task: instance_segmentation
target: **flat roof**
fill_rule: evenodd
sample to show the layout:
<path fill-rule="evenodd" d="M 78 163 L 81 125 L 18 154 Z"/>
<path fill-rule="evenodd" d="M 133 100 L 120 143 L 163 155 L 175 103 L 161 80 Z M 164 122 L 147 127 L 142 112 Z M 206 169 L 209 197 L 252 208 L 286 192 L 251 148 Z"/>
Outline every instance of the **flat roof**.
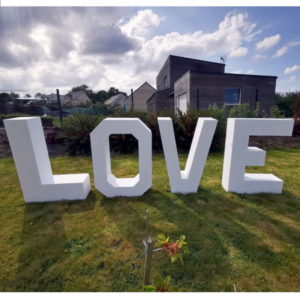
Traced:
<path fill-rule="evenodd" d="M 169 55 L 168 58 L 171 57 L 173 57 L 185 60 L 190 60 L 199 62 L 203 62 L 212 64 L 225 65 L 224 63 L 211 62 L 211 61 L 197 59 L 195 58 L 190 58 L 181 56 L 173 55 Z"/>
<path fill-rule="evenodd" d="M 262 77 L 267 78 L 265 77 L 272 78 L 279 78 L 276 76 L 269 75 L 265 75 L 247 74 L 230 73 L 224 72 L 226 73 L 207 72 L 206 72 L 188 71 L 187 72 L 183 74 L 180 78 L 186 74 L 188 72 L 193 73 L 191 74 L 204 75 L 215 75 L 222 76 L 226 75 L 235 76 L 240 76 L 257 77 Z"/>

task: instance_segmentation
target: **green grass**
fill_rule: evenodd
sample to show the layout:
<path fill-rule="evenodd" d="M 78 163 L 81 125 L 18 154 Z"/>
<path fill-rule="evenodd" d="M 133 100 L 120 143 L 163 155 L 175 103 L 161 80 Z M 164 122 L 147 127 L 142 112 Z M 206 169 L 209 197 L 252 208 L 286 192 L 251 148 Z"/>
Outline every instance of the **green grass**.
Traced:
<path fill-rule="evenodd" d="M 185 233 L 191 251 L 182 267 L 180 263 L 171 264 L 163 252 L 155 254 L 153 273 L 159 272 L 162 276 L 171 275 L 173 291 L 233 291 L 235 284 L 237 291 L 300 291 L 300 149 L 268 151 L 267 163 L 265 168 L 248 168 L 260 172 L 271 172 L 285 180 L 283 195 L 260 194 L 252 195 L 240 195 L 224 192 L 221 186 L 221 178 L 223 158 L 221 154 L 211 154 L 207 162 L 201 185 L 197 194 L 183 195 L 170 193 L 165 163 L 162 155 L 153 155 L 153 186 L 142 198 L 120 198 L 107 199 L 94 188 L 86 201 L 37 204 L 24 204 L 15 168 L 12 159 L 0 159 L 0 291 L 142 291 L 143 258 L 138 256 L 143 250 L 142 240 L 145 232 L 145 210 L 151 211 L 150 221 L 152 234 L 163 233 L 174 239 Z M 88 172 L 93 176 L 91 161 L 90 157 L 56 157 L 51 159 L 54 174 Z M 134 175 L 137 169 L 136 156 L 116 156 L 113 160 L 113 168 L 118 176 Z M 181 161 L 183 166 L 186 157 L 182 154 Z"/>

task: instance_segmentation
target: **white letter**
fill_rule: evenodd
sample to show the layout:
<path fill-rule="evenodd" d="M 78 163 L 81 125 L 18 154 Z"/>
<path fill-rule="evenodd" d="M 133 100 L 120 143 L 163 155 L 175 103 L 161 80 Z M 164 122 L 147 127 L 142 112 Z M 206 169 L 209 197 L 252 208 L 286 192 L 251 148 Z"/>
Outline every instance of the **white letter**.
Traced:
<path fill-rule="evenodd" d="M 169 178 L 172 193 L 196 193 L 197 191 L 207 157 L 217 123 L 217 120 L 210 118 L 198 118 L 198 120 L 189 154 L 187 160 L 185 169 L 182 172 L 180 169 L 176 144 L 172 122 L 171 118 L 158 118 L 160 132 Z M 200 140 L 203 143 L 200 145 Z"/>
<path fill-rule="evenodd" d="M 231 192 L 252 194 L 257 193 L 276 193 L 280 194 L 282 192 L 283 182 L 282 180 L 272 174 L 263 174 L 245 173 L 245 166 L 264 166 L 266 152 L 260 148 L 254 147 L 248 147 L 249 140 L 249 136 L 291 136 L 292 134 L 294 119 L 257 119 L 235 118 L 229 118 L 227 122 L 227 128 L 225 149 L 222 184 L 224 189 Z"/>
<path fill-rule="evenodd" d="M 86 198 L 90 190 L 90 183 L 89 174 L 53 175 L 48 154 L 40 117 L 22 117 L 20 118 L 8 119 L 4 120 L 5 127 L 21 185 L 25 202 L 41 202 L 65 200 L 82 200 Z"/>
<path fill-rule="evenodd" d="M 106 118 L 91 132 L 91 143 L 93 163 L 95 187 L 107 197 L 124 196 L 130 197 L 143 195 L 152 185 L 152 135 L 151 131 L 142 121 L 137 118 Z M 139 162 L 139 173 L 133 178 L 116 178 L 111 172 L 111 163 L 109 141 L 109 136 L 112 134 L 131 134 L 138 140 Z"/>

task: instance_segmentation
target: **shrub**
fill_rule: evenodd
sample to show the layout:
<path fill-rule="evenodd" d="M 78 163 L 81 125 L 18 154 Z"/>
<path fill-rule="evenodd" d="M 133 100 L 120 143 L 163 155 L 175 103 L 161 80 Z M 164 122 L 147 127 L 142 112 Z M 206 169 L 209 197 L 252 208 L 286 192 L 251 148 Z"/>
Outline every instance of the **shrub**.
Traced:
<path fill-rule="evenodd" d="M 210 105 L 207 111 L 201 110 L 190 110 L 186 115 L 179 112 L 176 114 L 172 114 L 165 112 L 161 112 L 159 116 L 169 116 L 173 119 L 173 124 L 178 151 L 188 151 L 191 145 L 198 117 L 211 117 L 218 120 L 216 131 L 214 135 L 211 147 L 211 151 L 219 151 L 224 149 L 225 141 L 227 117 L 254 118 L 263 117 L 260 107 L 258 102 L 257 108 L 252 110 L 247 103 L 232 107 L 224 106 L 220 108 L 215 105 Z M 65 119 L 63 126 L 63 134 L 67 147 L 68 154 L 90 154 L 90 141 L 89 134 L 105 116 L 99 116 L 88 114 L 81 114 L 79 115 L 74 115 Z M 140 113 L 116 111 L 111 117 L 133 118 L 132 117 L 141 119 L 152 131 L 152 139 L 153 151 L 158 152 L 162 150 L 162 146 L 157 117 L 144 113 Z M 111 150 L 120 153 L 131 153 L 137 150 L 138 145 L 136 139 L 131 135 L 120 135 L 111 135 L 110 142 Z M 272 109 L 272 117 L 281 117 L 281 114 L 276 109 Z"/>
<path fill-rule="evenodd" d="M 70 155 L 83 154 L 91 154 L 90 141 L 90 133 L 98 124 L 101 121 L 102 117 L 96 115 L 86 114 L 74 114 L 64 119 L 62 127 L 62 137 L 66 146 L 66 150 Z"/>

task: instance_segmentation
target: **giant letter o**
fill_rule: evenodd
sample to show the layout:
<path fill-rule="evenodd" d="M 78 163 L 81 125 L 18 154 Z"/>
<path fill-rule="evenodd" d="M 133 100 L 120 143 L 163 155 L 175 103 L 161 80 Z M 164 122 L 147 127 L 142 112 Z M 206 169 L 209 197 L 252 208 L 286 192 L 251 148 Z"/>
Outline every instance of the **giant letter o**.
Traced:
<path fill-rule="evenodd" d="M 152 134 L 150 129 L 138 118 L 106 118 L 91 132 L 91 144 L 93 164 L 94 174 L 94 181 L 96 189 L 102 193 L 107 197 L 123 196 L 130 197 L 143 195 L 152 185 Z M 111 171 L 111 163 L 109 141 L 109 136 L 113 134 L 132 134 L 138 141 L 139 167 L 139 173 L 133 178 L 118 178 L 113 175 Z"/>

